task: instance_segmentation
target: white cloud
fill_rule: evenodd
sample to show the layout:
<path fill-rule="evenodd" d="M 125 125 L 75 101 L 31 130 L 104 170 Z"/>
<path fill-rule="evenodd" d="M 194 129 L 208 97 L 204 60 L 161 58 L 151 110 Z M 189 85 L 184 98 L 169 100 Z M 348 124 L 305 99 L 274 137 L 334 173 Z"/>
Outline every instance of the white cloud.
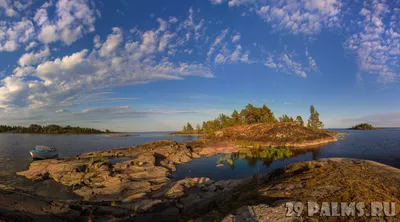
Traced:
<path fill-rule="evenodd" d="M 25 48 L 25 51 L 28 51 L 34 48 L 38 45 L 37 42 L 33 41 L 34 42 L 30 42 Z"/>
<path fill-rule="evenodd" d="M 227 29 L 222 30 L 221 32 L 216 38 L 210 48 L 207 54 L 208 57 L 210 57 L 214 52 L 223 42 L 223 41 L 226 37 L 229 30 Z"/>
<path fill-rule="evenodd" d="M 242 46 L 240 45 L 236 45 L 235 50 L 232 51 L 225 47 L 224 46 L 217 55 L 214 60 L 214 62 L 218 64 L 233 63 L 241 62 L 244 63 L 251 63 L 253 62 L 249 61 L 249 54 L 248 52 L 244 53 L 242 51 Z"/>
<path fill-rule="evenodd" d="M 169 23 L 174 24 L 178 22 L 178 19 L 176 17 L 172 16 L 169 18 Z"/>
<path fill-rule="evenodd" d="M 203 64 L 194 62 L 171 62 L 170 57 L 162 56 L 172 38 L 166 36 L 173 35 L 170 30 L 158 31 L 161 29 L 142 31 L 123 35 L 121 28 L 113 28 L 111 34 L 107 37 L 105 42 L 101 43 L 99 37 L 95 37 L 95 47 L 91 50 L 85 49 L 67 56 L 48 61 L 44 61 L 50 54 L 48 47 L 37 53 L 27 53 L 20 58 L 19 63 L 21 67 L 15 68 L 13 75 L 0 87 L 0 91 L 3 95 L 0 101 L 0 108 L 26 107 L 30 110 L 35 110 L 46 107 L 57 107 L 70 104 L 79 97 L 75 96 L 85 92 L 89 92 L 122 85 L 128 85 L 141 84 L 157 80 L 180 80 L 188 76 L 213 77 L 211 70 Z M 26 79 L 25 76 L 34 76 L 35 80 Z M 69 98 L 68 103 L 62 102 Z M 176 45 L 177 38 L 172 44 Z"/>
<path fill-rule="evenodd" d="M 35 68 L 31 66 L 28 66 L 24 67 L 17 67 L 13 70 L 13 74 L 17 77 L 23 77 L 31 75 L 35 72 Z"/>
<path fill-rule="evenodd" d="M 116 50 L 119 46 L 121 43 L 123 39 L 122 32 L 120 29 L 115 27 L 115 28 L 111 29 L 113 30 L 113 34 L 109 35 L 106 41 L 102 46 L 100 49 L 100 55 L 104 57 L 105 56 L 113 56 Z"/>
<path fill-rule="evenodd" d="M 318 71 L 319 69 L 315 60 L 309 53 L 307 48 L 306 47 L 305 56 L 307 57 L 309 64 L 311 70 Z"/>
<path fill-rule="evenodd" d="M 232 37 L 232 43 L 237 43 L 241 38 L 241 37 L 240 33 L 237 33 L 236 35 Z"/>
<path fill-rule="evenodd" d="M 218 5 L 218 4 L 222 4 L 225 0 L 210 0 L 211 4 Z"/>
<path fill-rule="evenodd" d="M 256 0 L 230 0 L 228 3 L 229 6 L 231 7 L 243 5 L 253 4 L 254 3 L 258 1 Z"/>
<path fill-rule="evenodd" d="M 400 21 L 400 17 L 398 13 L 398 9 L 393 9 L 387 5 L 385 1 L 380 1 L 376 0 L 369 4 L 364 4 L 364 8 L 360 10 L 360 15 L 364 19 L 357 23 L 360 25 L 360 31 L 348 38 L 345 44 L 345 47 L 355 52 L 358 58 L 359 67 L 361 72 L 378 75 L 378 81 L 382 83 L 390 83 L 397 82 L 400 77 L 398 73 L 399 69 L 400 49 L 399 51 L 400 41 L 400 33 L 398 30 L 398 25 Z"/>
<path fill-rule="evenodd" d="M 245 6 L 249 6 L 252 11 L 255 9 L 258 15 L 267 22 L 270 23 L 273 28 L 278 31 L 285 30 L 293 34 L 301 34 L 312 35 L 320 32 L 322 28 L 331 28 L 340 26 L 340 22 L 341 4 L 340 0 L 289 0 L 285 1 L 275 0 L 266 1 L 248 0 L 231 0 L 227 3 L 230 7 Z M 212 1 L 213 4 L 220 4 L 224 1 Z"/>
<path fill-rule="evenodd" d="M 164 35 L 160 38 L 158 50 L 162 52 L 163 52 L 168 45 L 169 41 L 176 36 L 175 35 L 175 34 L 167 32 L 168 33 L 162 34 Z"/>
<path fill-rule="evenodd" d="M 19 16 L 18 10 L 19 11 L 20 11 L 30 4 L 29 2 L 26 4 L 25 5 L 16 0 L 15 1 L 7 0 L 0 0 L 0 16 L 3 10 L 5 16 L 10 17 L 15 17 Z"/>
<path fill-rule="evenodd" d="M 23 66 L 33 65 L 42 62 L 42 60 L 50 56 L 50 51 L 48 47 L 45 47 L 43 50 L 37 53 L 27 53 L 22 56 L 19 60 L 18 62 L 20 66 L 25 67 Z"/>
<path fill-rule="evenodd" d="M 34 17 L 35 22 L 40 28 L 40 33 L 37 38 L 42 42 L 46 44 L 58 41 L 62 41 L 65 45 L 70 45 L 80 38 L 86 33 L 93 32 L 95 28 L 94 24 L 96 20 L 96 14 L 94 9 L 90 8 L 88 0 L 76 0 L 72 1 L 66 0 L 59 0 L 56 4 L 56 14 L 55 18 L 51 20 L 49 19 L 47 10 L 49 10 L 51 5 L 46 5 L 47 7 L 39 8 Z"/>
<path fill-rule="evenodd" d="M 25 18 L 24 17 L 21 21 L 9 22 L 1 22 L 0 20 L 0 52 L 3 51 L 13 51 L 17 50 L 20 45 L 20 44 L 24 44 L 34 37 L 35 33 L 35 30 L 32 22 Z"/>
<path fill-rule="evenodd" d="M 57 26 L 55 25 L 49 25 L 45 24 L 47 25 L 42 26 L 42 28 L 38 36 L 39 41 L 44 42 L 42 43 L 48 44 L 57 41 L 59 38 L 57 32 Z"/>
<path fill-rule="evenodd" d="M 294 61 L 291 54 L 287 53 L 283 53 L 277 56 L 275 56 L 269 55 L 264 62 L 264 65 L 279 72 L 282 72 L 290 74 L 295 74 L 301 77 L 306 78 L 307 75 L 305 71 L 307 69 L 299 62 Z"/>

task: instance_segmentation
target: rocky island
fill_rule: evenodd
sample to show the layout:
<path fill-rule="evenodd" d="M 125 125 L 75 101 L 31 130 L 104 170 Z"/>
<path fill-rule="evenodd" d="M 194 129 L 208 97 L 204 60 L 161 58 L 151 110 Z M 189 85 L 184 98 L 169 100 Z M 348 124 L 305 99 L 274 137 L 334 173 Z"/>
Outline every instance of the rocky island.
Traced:
<path fill-rule="evenodd" d="M 374 127 L 370 124 L 366 123 L 363 123 L 356 125 L 348 129 L 353 130 L 374 130 L 378 129 Z"/>

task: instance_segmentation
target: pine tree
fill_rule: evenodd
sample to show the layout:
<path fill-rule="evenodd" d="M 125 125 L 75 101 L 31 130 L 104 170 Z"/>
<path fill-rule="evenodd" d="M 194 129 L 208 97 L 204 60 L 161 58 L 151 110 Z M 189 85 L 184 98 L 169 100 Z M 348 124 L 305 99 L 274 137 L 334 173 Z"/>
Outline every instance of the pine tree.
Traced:
<path fill-rule="evenodd" d="M 294 122 L 293 118 L 288 116 L 289 115 L 285 114 L 280 117 L 279 118 L 279 122 Z"/>
<path fill-rule="evenodd" d="M 188 122 L 186 128 L 188 132 L 192 132 L 194 130 L 191 124 L 189 123 Z"/>
<path fill-rule="evenodd" d="M 197 124 L 196 127 L 196 131 L 198 132 L 202 131 L 201 130 L 200 124 Z"/>
<path fill-rule="evenodd" d="M 304 122 L 301 116 L 297 116 L 296 119 L 296 123 L 300 126 L 304 126 Z"/>
<path fill-rule="evenodd" d="M 273 123 L 277 121 L 272 111 L 264 104 L 262 108 L 261 109 L 261 117 L 260 122 L 269 123 Z"/>
<path fill-rule="evenodd" d="M 322 122 L 321 122 L 319 118 L 319 114 L 315 109 L 313 105 L 311 105 L 310 108 L 310 117 L 308 121 L 307 127 L 312 129 L 315 130 L 322 129 L 324 126 Z"/>
<path fill-rule="evenodd" d="M 241 119 L 239 113 L 238 114 L 237 110 L 234 110 L 231 116 L 232 121 L 232 125 L 237 125 L 241 124 Z"/>
<path fill-rule="evenodd" d="M 241 110 L 240 115 L 245 121 L 246 124 L 251 124 L 256 122 L 255 113 L 255 108 L 252 104 L 248 104 L 245 108 Z"/>
<path fill-rule="evenodd" d="M 182 130 L 183 132 L 187 132 L 187 127 L 188 126 L 184 125 Z"/>

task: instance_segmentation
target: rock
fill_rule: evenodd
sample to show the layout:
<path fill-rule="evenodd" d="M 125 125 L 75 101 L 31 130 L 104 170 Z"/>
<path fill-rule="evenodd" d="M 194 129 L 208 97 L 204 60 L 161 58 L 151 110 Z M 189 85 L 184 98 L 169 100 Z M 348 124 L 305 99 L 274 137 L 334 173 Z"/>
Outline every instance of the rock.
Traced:
<path fill-rule="evenodd" d="M 190 152 L 186 150 L 182 150 L 182 151 L 175 153 L 174 154 L 167 157 L 168 159 L 169 160 L 176 164 L 184 163 L 188 162 L 192 160 L 190 156 Z"/>
<path fill-rule="evenodd" d="M 209 185 L 213 183 L 214 182 L 210 179 L 206 177 L 198 177 L 194 178 L 191 178 L 191 179 L 196 186 L 203 185 L 201 184 L 208 185 Z"/>
<path fill-rule="evenodd" d="M 184 206 L 183 209 L 183 213 L 187 215 L 191 215 L 197 213 L 195 212 L 200 212 L 209 206 L 211 202 L 215 201 L 214 200 L 210 198 L 210 199 L 201 198 L 199 195 L 195 194 L 191 194 L 186 197 L 180 199 L 179 202 Z"/>
<path fill-rule="evenodd" d="M 200 158 L 201 157 L 200 154 L 193 152 L 191 152 L 191 157 L 194 158 Z"/>
<path fill-rule="evenodd" d="M 176 171 L 176 168 L 173 162 L 169 160 L 165 159 L 167 160 L 163 160 L 159 162 L 160 166 L 162 166 L 173 172 Z"/>
<path fill-rule="evenodd" d="M 217 186 L 216 188 L 215 184 L 211 184 L 211 185 L 205 187 L 205 190 L 211 192 L 213 192 L 217 190 Z"/>
<path fill-rule="evenodd" d="M 112 215 L 116 217 L 125 217 L 130 215 L 130 212 L 126 209 L 125 209 L 118 207 L 104 206 L 100 206 L 95 209 L 95 214 L 104 215 Z"/>
<path fill-rule="evenodd" d="M 166 178 L 169 174 L 168 170 L 166 168 L 162 167 L 154 167 L 145 171 L 129 174 L 132 180 L 146 180 L 160 178 Z"/>
<path fill-rule="evenodd" d="M 136 157 L 135 162 L 140 166 L 144 164 L 149 164 L 154 165 L 155 163 L 155 158 L 153 154 L 149 152 L 147 153 L 143 153 Z M 140 161 L 143 164 L 139 165 Z"/>
<path fill-rule="evenodd" d="M 286 216 L 286 209 L 284 206 L 276 207 L 270 207 L 267 205 L 262 204 L 260 205 L 248 206 L 244 206 L 236 210 L 236 215 L 231 214 L 225 217 L 222 221 L 225 222 L 270 222 L 279 221 L 286 222 L 293 221 L 295 218 Z M 301 218 L 296 218 L 298 220 Z"/>
<path fill-rule="evenodd" d="M 132 210 L 136 212 L 146 212 L 150 210 L 150 208 L 151 208 L 156 205 L 161 203 L 163 201 L 159 200 L 145 199 L 143 200 L 138 200 L 138 201 L 133 203 L 120 205 L 120 207 L 127 209 Z"/>
<path fill-rule="evenodd" d="M 49 198 L 42 197 L 32 193 L 18 189 L 2 185 L 0 185 L 0 220 L 3 221 L 73 221 L 78 221 L 80 217 L 80 212 L 72 209 L 70 205 L 64 202 L 59 201 L 55 201 Z M 58 216 L 62 214 L 62 217 Z"/>
<path fill-rule="evenodd" d="M 218 181 L 214 183 L 215 187 L 218 189 L 223 189 L 229 186 L 229 185 L 232 180 L 220 180 L 222 181 Z"/>
<path fill-rule="evenodd" d="M 181 183 L 177 182 L 166 192 L 165 196 L 166 198 L 175 199 L 182 197 L 185 193 L 184 192 L 184 187 Z"/>
<path fill-rule="evenodd" d="M 122 200 L 123 203 L 129 203 L 137 199 L 139 199 L 147 195 L 145 194 L 147 193 L 136 193 L 138 194 L 134 194 L 127 197 Z"/>
<path fill-rule="evenodd" d="M 161 212 L 157 213 L 138 214 L 135 219 L 137 220 L 135 221 L 146 222 L 162 221 L 165 222 L 174 222 L 179 221 L 179 209 L 175 207 L 170 207 L 165 210 Z"/>
<path fill-rule="evenodd" d="M 151 184 L 146 181 L 132 181 L 115 177 L 112 177 L 107 180 L 99 184 L 95 187 L 91 187 L 85 186 L 78 189 L 74 190 L 74 192 L 83 197 L 87 199 L 94 200 L 115 200 L 117 201 L 122 200 L 129 196 L 140 193 L 144 193 L 151 190 Z"/>

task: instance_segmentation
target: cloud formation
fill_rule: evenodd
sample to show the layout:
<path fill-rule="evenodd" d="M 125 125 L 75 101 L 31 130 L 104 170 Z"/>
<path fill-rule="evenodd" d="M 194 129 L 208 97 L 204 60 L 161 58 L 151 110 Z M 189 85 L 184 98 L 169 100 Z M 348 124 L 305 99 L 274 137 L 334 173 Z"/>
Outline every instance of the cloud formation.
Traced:
<path fill-rule="evenodd" d="M 84 49 L 78 52 L 52 60 L 47 60 L 50 54 L 48 46 L 37 52 L 26 53 L 18 61 L 19 67 L 14 69 L 14 74 L 7 77 L 1 81 L 0 90 L 0 107 L 4 109 L 23 107 L 30 109 L 37 109 L 47 107 L 56 107 L 71 101 L 79 94 L 96 90 L 111 88 L 117 86 L 141 84 L 157 80 L 181 80 L 188 76 L 197 76 L 209 78 L 214 76 L 211 70 L 203 64 L 196 62 L 172 62 L 164 51 L 179 48 L 176 42 L 180 40 L 173 34 L 178 30 L 168 30 L 168 24 L 159 18 L 160 25 L 157 29 L 145 30 L 138 30 L 128 33 L 117 27 L 112 28 L 112 32 L 103 42 L 99 36 L 94 37 L 94 49 Z M 26 76 L 34 77 L 34 80 L 25 80 Z"/>
<path fill-rule="evenodd" d="M 356 53 L 357 57 L 358 57 L 359 67 L 362 72 L 378 75 L 379 82 L 384 83 L 391 83 L 399 81 L 399 77 L 400 41 L 400 33 L 398 27 L 400 20 L 399 8 L 393 8 L 385 1 L 374 0 L 369 4 L 364 4 L 364 7 L 358 12 L 362 19 L 362 20 L 358 22 L 359 28 L 357 32 L 349 37 L 345 43 L 345 47 Z"/>

